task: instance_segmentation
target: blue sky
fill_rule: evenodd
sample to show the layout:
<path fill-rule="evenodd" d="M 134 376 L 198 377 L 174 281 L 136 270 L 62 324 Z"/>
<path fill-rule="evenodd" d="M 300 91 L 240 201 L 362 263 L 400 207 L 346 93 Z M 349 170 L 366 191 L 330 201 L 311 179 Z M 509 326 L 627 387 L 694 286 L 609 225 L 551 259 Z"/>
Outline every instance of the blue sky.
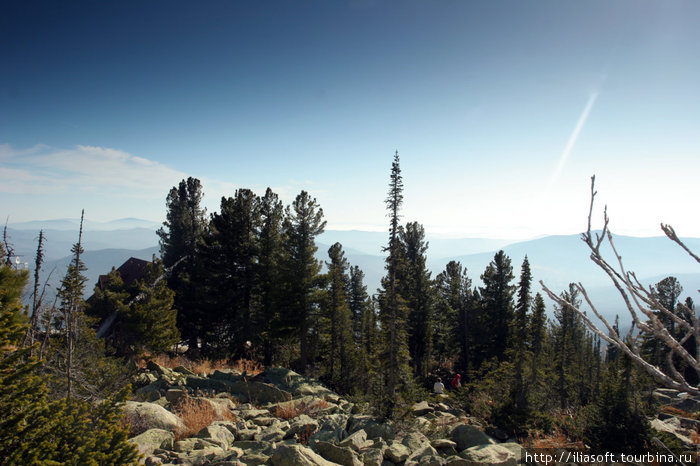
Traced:
<path fill-rule="evenodd" d="M 614 232 L 637 235 L 659 235 L 658 222 L 672 223 L 683 236 L 700 236 L 697 202 L 700 197 L 700 3 L 693 1 L 379 1 L 342 2 L 164 1 L 134 2 L 2 2 L 0 16 L 0 215 L 11 222 L 77 216 L 84 206 L 88 217 L 99 222 L 128 216 L 162 221 L 167 190 L 186 175 L 202 179 L 208 211 L 217 210 L 220 197 L 244 186 L 262 193 L 270 185 L 288 202 L 303 188 L 319 199 L 331 229 L 386 229 L 384 200 L 393 151 L 399 150 L 405 183 L 405 219 L 421 221 L 429 232 L 455 236 L 525 238 L 537 235 L 577 233 L 585 228 L 590 175 L 597 175 L 600 202 L 608 204 Z"/>

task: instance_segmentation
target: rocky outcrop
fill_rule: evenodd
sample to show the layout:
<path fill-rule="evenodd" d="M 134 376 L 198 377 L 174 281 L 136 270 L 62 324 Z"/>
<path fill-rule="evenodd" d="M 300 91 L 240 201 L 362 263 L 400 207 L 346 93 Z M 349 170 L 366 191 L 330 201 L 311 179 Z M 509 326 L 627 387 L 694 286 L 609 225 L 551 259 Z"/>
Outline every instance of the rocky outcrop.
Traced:
<path fill-rule="evenodd" d="M 518 444 L 501 444 L 474 425 L 469 425 L 467 416 L 443 403 L 419 402 L 410 409 L 413 428 L 398 428 L 394 423 L 362 413 L 362 409 L 342 398 L 315 380 L 286 369 L 272 368 L 254 377 L 245 376 L 234 371 L 217 371 L 209 376 L 195 375 L 184 368 L 169 369 L 149 363 L 148 370 L 138 376 L 139 386 L 135 396 L 152 402 L 127 402 L 125 409 L 129 418 L 136 421 L 138 427 L 130 440 L 145 457 L 146 464 L 289 465 L 337 465 L 360 466 L 490 464 L 514 465 L 519 459 Z M 178 407 L 189 400 L 213 417 L 194 431 L 187 414 L 177 417 Z"/>

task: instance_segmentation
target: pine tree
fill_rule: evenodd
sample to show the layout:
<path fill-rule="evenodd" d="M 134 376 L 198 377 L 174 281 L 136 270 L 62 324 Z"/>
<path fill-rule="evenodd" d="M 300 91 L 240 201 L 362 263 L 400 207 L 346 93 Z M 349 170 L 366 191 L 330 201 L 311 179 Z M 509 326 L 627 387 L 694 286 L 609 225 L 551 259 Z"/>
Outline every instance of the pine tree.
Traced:
<path fill-rule="evenodd" d="M 281 274 L 280 270 L 283 252 L 282 245 L 282 224 L 284 213 L 282 203 L 271 189 L 267 188 L 265 195 L 260 201 L 260 220 L 261 224 L 258 241 L 259 247 L 258 274 L 258 311 L 253 317 L 257 336 L 263 349 L 264 364 L 268 366 L 272 364 L 275 348 L 280 338 L 280 316 L 278 311 L 280 303 L 280 286 Z"/>
<path fill-rule="evenodd" d="M 164 267 L 170 271 L 168 285 L 175 293 L 175 306 L 178 318 L 178 327 L 184 339 L 188 341 L 190 353 L 198 353 L 198 339 L 208 322 L 203 305 L 203 273 L 199 254 L 201 242 L 206 230 L 206 211 L 200 206 L 203 195 L 199 179 L 189 177 L 170 190 L 166 200 L 167 213 L 166 220 L 157 232 L 160 239 L 160 249 Z"/>
<path fill-rule="evenodd" d="M 241 357 L 245 351 L 246 343 L 251 337 L 257 281 L 258 246 L 258 232 L 260 225 L 260 198 L 248 189 L 238 189 L 233 197 L 221 199 L 220 213 L 214 213 L 211 219 L 209 233 L 205 238 L 203 252 L 208 284 L 208 299 L 212 310 L 209 314 L 210 325 L 214 321 L 218 330 L 212 343 L 220 345 L 224 338 L 230 339 L 230 348 L 219 348 L 226 356 Z"/>
<path fill-rule="evenodd" d="M 531 390 L 534 386 L 538 377 L 538 368 L 540 365 L 541 356 L 544 345 L 542 344 L 546 334 L 546 309 L 543 297 L 540 293 L 537 293 L 534 299 L 533 311 L 530 323 L 529 333 L 530 349 L 532 355 L 529 386 Z"/>
<path fill-rule="evenodd" d="M 408 319 L 407 324 L 409 353 L 413 364 L 415 377 L 427 378 L 428 363 L 431 353 L 434 305 L 434 294 L 433 285 L 426 264 L 426 252 L 428 247 L 423 226 L 415 222 L 409 222 L 399 235 L 402 260 L 398 271 L 398 291 L 405 301 L 408 311 Z"/>
<path fill-rule="evenodd" d="M 300 355 L 299 368 L 303 374 L 312 358 L 311 336 L 310 332 L 314 315 L 318 302 L 317 294 L 319 290 L 318 276 L 322 265 L 313 257 L 316 251 L 315 238 L 323 232 L 326 224 L 323 218 L 323 211 L 319 206 L 315 198 L 311 198 L 306 191 L 301 191 L 293 203 L 291 207 L 287 207 L 286 216 L 284 220 L 285 246 L 284 281 L 286 302 L 287 306 L 282 320 L 288 322 L 287 326 L 295 329 L 300 347 Z"/>
<path fill-rule="evenodd" d="M 39 329 L 39 316 L 42 304 L 43 292 L 39 294 L 40 282 L 40 274 L 44 259 L 44 247 L 45 237 L 42 229 L 40 230 L 35 258 L 34 279 L 32 297 L 32 309 L 30 323 L 26 334 L 23 341 L 23 346 L 28 345 L 32 347 L 36 339 Z M 47 287 L 45 283 L 44 290 Z"/>

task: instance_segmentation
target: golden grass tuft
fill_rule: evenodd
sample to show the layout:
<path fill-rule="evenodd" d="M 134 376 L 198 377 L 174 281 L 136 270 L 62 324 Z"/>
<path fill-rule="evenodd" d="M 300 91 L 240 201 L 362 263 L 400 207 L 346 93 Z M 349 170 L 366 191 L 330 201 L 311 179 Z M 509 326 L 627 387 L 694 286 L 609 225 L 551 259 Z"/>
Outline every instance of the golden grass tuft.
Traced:
<path fill-rule="evenodd" d="M 310 403 L 301 402 L 295 403 L 291 402 L 276 406 L 274 415 L 279 418 L 289 420 L 297 417 L 302 414 L 313 416 L 326 409 L 329 405 L 327 401 L 323 400 L 318 400 Z"/>
<path fill-rule="evenodd" d="M 212 424 L 212 422 L 219 420 L 226 420 L 235 421 L 235 415 L 231 412 L 224 413 L 223 415 L 217 414 L 217 411 L 209 401 L 185 397 L 173 407 L 173 412 L 180 417 L 184 424 L 184 428 L 175 433 L 175 440 L 179 440 L 185 438 L 195 435 L 204 428 Z"/>

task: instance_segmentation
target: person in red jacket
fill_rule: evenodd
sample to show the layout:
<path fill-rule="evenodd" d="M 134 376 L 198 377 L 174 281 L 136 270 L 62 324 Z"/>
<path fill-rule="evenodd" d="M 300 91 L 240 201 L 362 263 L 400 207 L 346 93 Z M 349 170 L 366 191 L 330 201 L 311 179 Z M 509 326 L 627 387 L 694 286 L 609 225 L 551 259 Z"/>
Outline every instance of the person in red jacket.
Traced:
<path fill-rule="evenodd" d="M 457 389 L 461 387 L 461 375 L 459 374 L 457 374 L 451 383 L 452 388 Z"/>

